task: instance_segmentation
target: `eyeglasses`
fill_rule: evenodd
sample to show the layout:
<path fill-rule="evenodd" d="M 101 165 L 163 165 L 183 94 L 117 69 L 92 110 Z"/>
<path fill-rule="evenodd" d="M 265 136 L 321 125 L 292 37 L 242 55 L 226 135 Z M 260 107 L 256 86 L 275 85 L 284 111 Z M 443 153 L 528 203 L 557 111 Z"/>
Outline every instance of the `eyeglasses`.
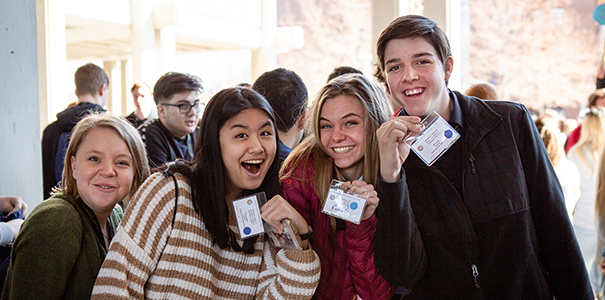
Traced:
<path fill-rule="evenodd" d="M 183 114 L 188 114 L 193 108 L 195 113 L 199 113 L 201 111 L 200 104 L 199 100 L 192 104 L 186 103 L 178 104 L 174 104 L 162 103 L 162 105 L 167 106 L 177 107 L 179 108 L 179 112 Z M 204 105 L 204 103 L 201 104 Z"/>

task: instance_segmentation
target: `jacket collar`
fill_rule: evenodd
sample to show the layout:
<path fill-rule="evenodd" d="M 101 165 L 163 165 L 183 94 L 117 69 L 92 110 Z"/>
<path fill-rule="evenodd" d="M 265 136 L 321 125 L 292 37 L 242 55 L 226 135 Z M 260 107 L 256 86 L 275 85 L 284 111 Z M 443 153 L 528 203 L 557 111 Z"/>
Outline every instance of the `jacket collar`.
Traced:
<path fill-rule="evenodd" d="M 460 118 L 458 121 L 455 112 L 450 121 L 463 126 L 464 129 L 461 135 L 461 139 L 455 143 L 464 143 L 468 149 L 468 153 L 472 153 L 477 145 L 486 134 L 495 128 L 503 121 L 503 117 L 491 108 L 486 101 L 473 97 L 469 97 L 457 91 L 452 91 L 449 97 L 455 97 L 460 110 Z M 438 170 L 434 167 L 428 168 L 416 154 L 410 153 L 404 164 L 404 168 L 421 168 L 436 171 Z"/>

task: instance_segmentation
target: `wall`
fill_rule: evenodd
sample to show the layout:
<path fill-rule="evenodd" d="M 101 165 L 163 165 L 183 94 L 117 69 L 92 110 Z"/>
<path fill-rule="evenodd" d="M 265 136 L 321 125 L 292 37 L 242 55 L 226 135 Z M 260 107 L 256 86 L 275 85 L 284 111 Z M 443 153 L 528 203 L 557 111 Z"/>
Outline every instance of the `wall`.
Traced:
<path fill-rule="evenodd" d="M 0 57 L 0 195 L 20 195 L 31 209 L 42 200 L 42 178 L 40 128 L 40 111 L 38 81 L 37 39 L 36 24 L 36 1 L 26 1 L 0 0 Z"/>

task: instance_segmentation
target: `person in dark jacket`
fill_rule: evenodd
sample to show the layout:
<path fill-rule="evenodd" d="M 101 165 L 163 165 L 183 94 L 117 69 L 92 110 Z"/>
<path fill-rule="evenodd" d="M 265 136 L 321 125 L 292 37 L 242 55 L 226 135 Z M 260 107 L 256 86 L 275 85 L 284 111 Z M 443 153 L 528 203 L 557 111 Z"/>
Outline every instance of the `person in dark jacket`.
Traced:
<path fill-rule="evenodd" d="M 75 106 L 70 107 L 57 114 L 57 120 L 48 125 L 43 131 L 42 146 L 43 176 L 44 199 L 50 197 L 52 189 L 61 179 L 64 157 L 69 141 L 69 134 L 80 119 L 92 112 L 105 112 L 103 106 L 106 105 L 109 85 L 109 79 L 106 73 L 103 69 L 92 63 L 89 63 L 78 68 L 75 73 L 75 81 L 76 89 L 75 93 L 78 98 Z"/>
<path fill-rule="evenodd" d="M 149 164 L 151 168 L 159 167 L 165 163 L 173 161 L 179 158 L 189 161 L 193 159 L 194 150 L 199 133 L 198 123 L 201 110 L 199 96 L 203 91 L 201 78 L 194 75 L 174 72 L 168 72 L 160 77 L 154 87 L 153 97 L 157 107 L 158 118 L 143 123 L 138 129 L 143 139 L 147 152 Z"/>
<path fill-rule="evenodd" d="M 391 173 L 397 178 L 403 178 L 409 195 L 399 202 L 382 201 L 376 211 L 378 218 L 375 251 L 376 265 L 383 277 L 393 285 L 405 285 L 406 270 L 403 266 L 409 259 L 406 249 L 407 241 L 396 238 L 407 233 L 409 226 L 404 208 L 411 206 L 414 220 L 419 230 L 427 261 L 423 276 L 410 287 L 407 299 L 594 299 L 582 258 L 566 211 L 561 188 L 544 146 L 528 112 L 523 105 L 504 101 L 486 101 L 448 90 L 447 83 L 453 68 L 453 59 L 447 37 L 434 21 L 422 16 L 408 15 L 396 19 L 381 33 L 377 45 L 378 59 L 376 77 L 385 84 L 393 102 L 401 108 L 397 115 L 378 130 L 381 152 L 391 152 L 391 159 L 399 161 L 403 168 L 382 169 L 381 173 Z M 402 140 L 410 130 L 418 127 L 424 117 L 433 111 L 437 112 L 460 134 L 460 138 L 429 168 L 416 154 L 410 154 L 410 147 Z"/>
<path fill-rule="evenodd" d="M 252 84 L 252 89 L 263 95 L 271 105 L 277 115 L 276 124 L 280 137 L 280 147 L 279 158 L 282 163 L 285 160 L 295 146 L 299 144 L 303 136 L 307 117 L 308 92 L 306 86 L 300 77 L 293 71 L 282 68 L 278 68 L 264 73 Z"/>

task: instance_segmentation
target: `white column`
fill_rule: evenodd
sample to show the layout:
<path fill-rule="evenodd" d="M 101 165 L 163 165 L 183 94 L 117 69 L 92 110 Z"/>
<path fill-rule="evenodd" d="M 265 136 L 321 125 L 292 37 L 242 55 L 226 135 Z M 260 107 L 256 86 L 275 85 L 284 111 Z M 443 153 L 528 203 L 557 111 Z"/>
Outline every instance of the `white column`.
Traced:
<path fill-rule="evenodd" d="M 107 100 L 105 107 L 111 114 L 120 116 L 118 112 L 114 109 L 114 92 L 116 89 L 114 88 L 116 75 L 115 73 L 116 65 L 115 61 L 103 61 L 103 66 L 102 66 L 104 70 L 108 76 L 109 80 L 109 86 Z"/>
<path fill-rule="evenodd" d="M 155 30 L 156 38 L 156 49 L 158 49 L 157 56 L 157 63 L 159 71 L 158 77 L 167 72 L 172 71 L 176 71 L 174 69 L 176 58 L 176 38 L 174 29 L 174 25 L 167 25 Z M 156 77 L 151 84 L 154 84 L 157 79 Z"/>
<path fill-rule="evenodd" d="M 133 79 L 137 81 L 141 80 L 145 82 L 155 83 L 158 77 L 156 62 L 156 55 L 155 30 L 153 22 L 153 8 L 154 1 L 142 0 L 131 0 L 131 18 L 132 22 L 131 33 L 131 40 L 133 63 Z"/>
<path fill-rule="evenodd" d="M 121 87 L 120 91 L 121 91 L 120 95 L 122 100 L 121 105 L 122 114 L 125 116 L 131 113 L 128 107 L 128 102 L 130 102 L 132 98 L 131 94 L 130 89 L 132 85 L 128 79 L 127 60 L 120 60 L 120 71 L 121 79 L 120 83 Z"/>
<path fill-rule="evenodd" d="M 461 0 L 423 0 L 424 10 L 424 15 L 429 18 L 437 22 L 440 28 L 445 31 L 448 37 L 450 44 L 454 61 L 454 69 L 449 80 L 449 87 L 453 90 L 461 90 L 461 67 L 463 63 L 461 54 L 463 50 L 462 34 L 461 27 L 462 22 L 461 13 Z"/>
<path fill-rule="evenodd" d="M 0 27 L 2 31 L 0 38 L 0 88 L 0 152 L 0 195 L 20 195 L 31 209 L 42 201 L 43 194 L 42 177 L 40 115 L 40 109 L 38 73 L 38 53 L 36 19 L 37 4 L 33 1 L 0 0 Z"/>
<path fill-rule="evenodd" d="M 400 15 L 400 6 L 406 7 L 406 5 L 400 5 L 401 0 L 373 0 L 372 3 L 372 60 L 375 64 L 377 61 L 376 48 L 376 44 L 379 37 L 381 33 L 388 25 L 392 21 Z"/>
<path fill-rule="evenodd" d="M 258 77 L 263 73 L 277 68 L 277 61 L 275 47 L 275 39 L 277 28 L 277 7 L 276 0 L 262 0 L 261 5 L 262 5 L 261 12 L 262 16 L 261 41 L 261 45 L 259 48 L 252 51 L 251 76 L 254 81 Z"/>
<path fill-rule="evenodd" d="M 403 15 L 412 14 L 421 14 L 422 10 L 422 0 L 372 0 L 372 63 L 375 64 L 377 60 L 376 49 L 376 44 L 379 37 L 383 30 L 396 18 Z M 373 68 L 371 73 L 373 74 L 376 68 Z"/>
<path fill-rule="evenodd" d="M 40 133 L 50 123 L 56 119 L 56 114 L 66 108 L 68 103 L 66 86 L 69 79 L 73 81 L 73 77 L 66 79 L 66 43 L 65 20 L 65 0 L 36 0 L 37 19 L 38 67 L 38 77 L 40 88 L 39 102 L 40 112 Z M 2 11 L 8 14 L 11 13 L 3 7 Z"/>

